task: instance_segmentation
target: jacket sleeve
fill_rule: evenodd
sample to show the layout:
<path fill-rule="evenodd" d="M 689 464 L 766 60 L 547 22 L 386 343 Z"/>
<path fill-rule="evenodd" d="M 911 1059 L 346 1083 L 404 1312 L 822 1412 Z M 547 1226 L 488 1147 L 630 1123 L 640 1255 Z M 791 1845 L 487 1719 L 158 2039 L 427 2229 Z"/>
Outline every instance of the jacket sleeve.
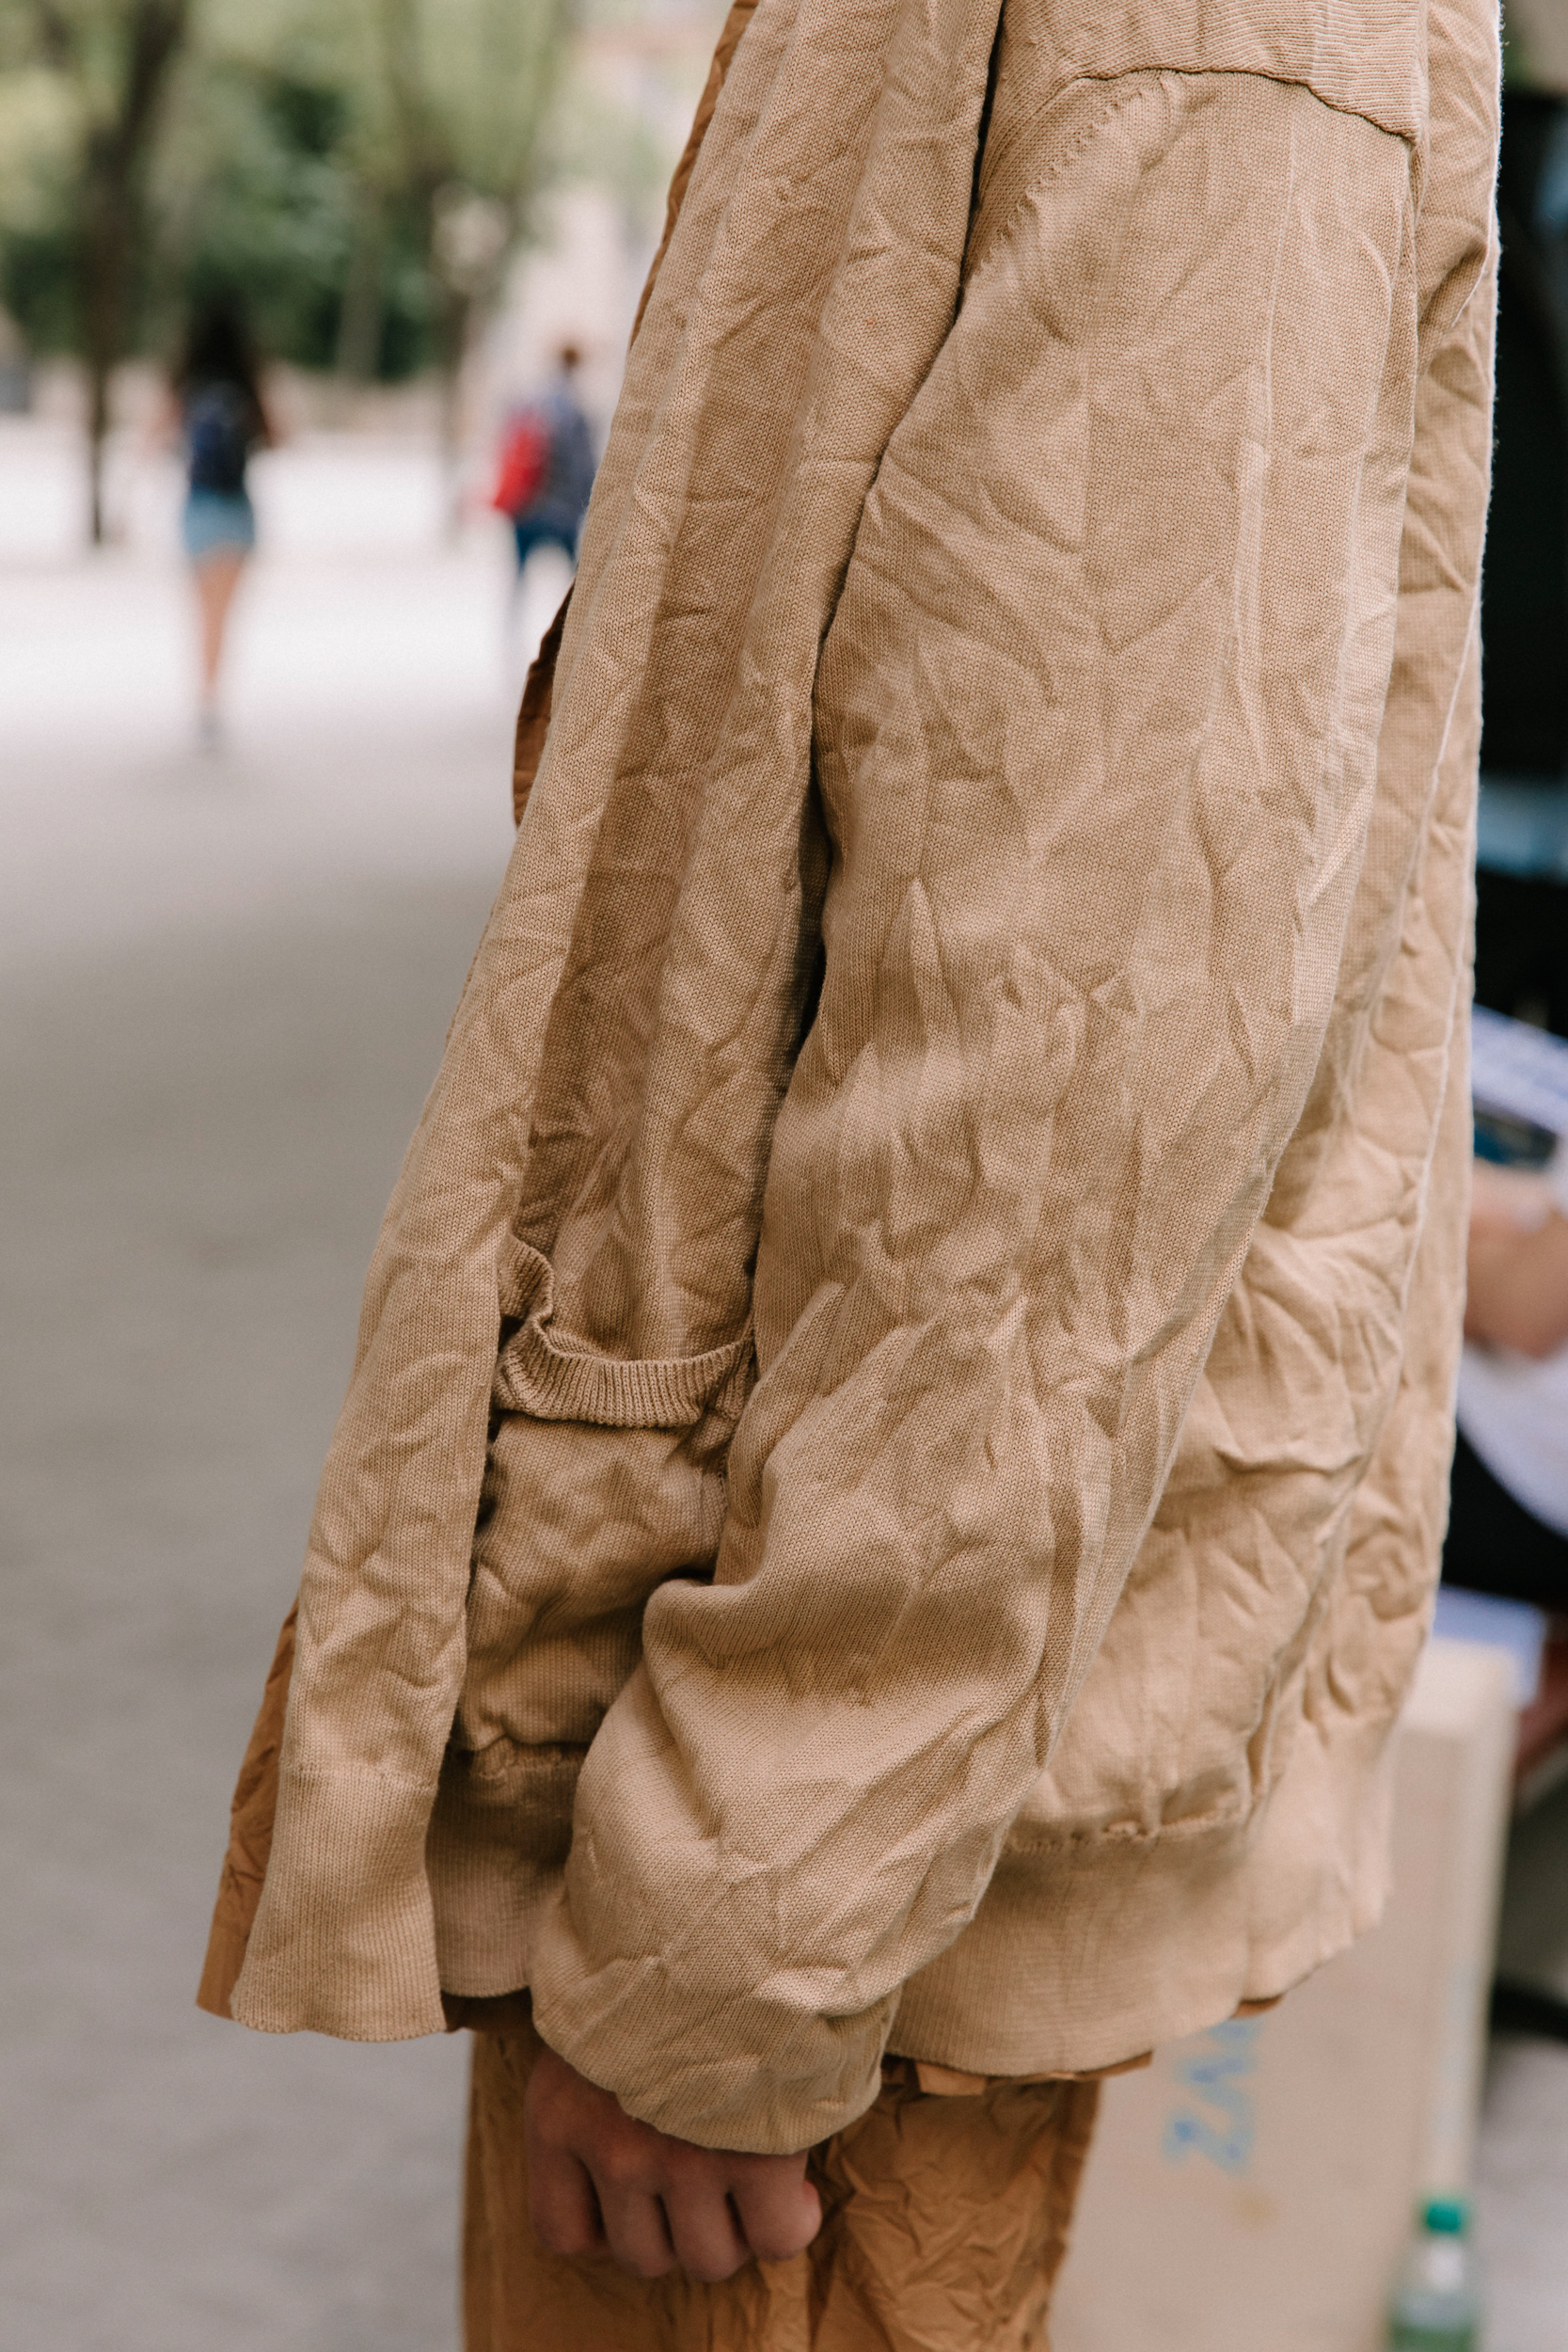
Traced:
<path fill-rule="evenodd" d="M 231 1996 L 245 1961 L 267 1871 L 277 1807 L 284 1723 L 293 1670 L 298 1603 L 285 1619 L 232 1799 L 230 1829 L 198 1995 L 198 2006 L 219 2017 L 230 2017 Z M 738 46 L 758 0 L 732 0 L 691 128 L 669 191 L 662 235 L 642 291 L 632 330 L 635 339 L 664 260 L 704 141 Z M 515 732 L 512 788 L 515 821 L 520 822 L 538 771 L 550 721 L 554 676 L 572 594 L 569 588 L 529 670 Z"/>
<path fill-rule="evenodd" d="M 784 2151 L 815 2142 L 867 2106 L 902 1984 L 969 1921 L 1100 1640 L 1161 1489 L 1196 1376 L 1316 1068 L 1375 796 L 1377 739 L 1387 690 L 1421 326 L 1408 151 L 1394 137 L 1285 85 L 1234 75 L 1175 89 L 1165 75 L 1104 93 L 1065 167 L 979 214 L 958 323 L 882 463 L 823 656 L 816 696 L 817 771 L 833 851 L 822 999 L 777 1126 L 755 1282 L 759 1379 L 731 1449 L 729 1515 L 713 1581 L 673 1581 L 646 1608 L 643 1664 L 609 1712 L 583 1769 L 565 1882 L 534 1953 L 535 2012 L 546 2038 L 650 2122 L 706 2144 Z M 1448 294 L 1461 304 L 1485 260 L 1484 190 L 1474 187 Z"/>

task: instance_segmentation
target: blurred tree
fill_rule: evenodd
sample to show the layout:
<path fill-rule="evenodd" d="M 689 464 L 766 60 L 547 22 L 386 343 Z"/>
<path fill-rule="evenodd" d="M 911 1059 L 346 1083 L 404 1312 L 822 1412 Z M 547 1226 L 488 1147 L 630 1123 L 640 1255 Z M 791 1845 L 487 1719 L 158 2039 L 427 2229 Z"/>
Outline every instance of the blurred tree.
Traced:
<path fill-rule="evenodd" d="M 57 245 L 57 279 L 87 372 L 91 532 L 95 544 L 103 538 L 102 463 L 112 370 L 130 349 L 139 264 L 144 251 L 145 200 L 149 163 L 170 73 L 189 32 L 189 0 L 0 0 L 0 54 L 21 70 L 51 120 L 53 139 L 45 142 L 44 179 L 53 174 L 57 203 L 52 226 Z"/>
<path fill-rule="evenodd" d="M 427 289 L 430 347 L 442 385 L 442 442 L 451 476 L 459 439 L 458 400 L 462 367 L 478 312 L 493 298 L 547 167 L 546 127 L 575 18 L 574 0 L 343 0 L 339 21 L 359 101 L 346 144 L 356 182 L 355 246 L 341 319 L 337 361 L 345 376 L 364 376 L 382 340 L 381 308 L 388 287 L 384 257 L 401 232 L 420 253 Z"/>
<path fill-rule="evenodd" d="M 152 266 L 141 333 L 147 346 L 166 349 L 176 340 L 182 316 L 214 294 L 241 295 L 262 350 L 307 369 L 331 366 L 353 243 L 354 181 L 344 151 L 356 94 L 321 43 L 299 39 L 283 14 L 253 0 L 243 15 L 218 0 L 206 0 L 200 36 L 178 77 L 154 167 L 150 198 Z"/>
<path fill-rule="evenodd" d="M 361 381 L 434 365 L 441 374 L 443 445 L 456 454 L 460 373 L 478 314 L 494 296 L 556 156 L 551 112 L 571 41 L 577 0 L 0 0 L 0 294 L 36 349 L 73 349 L 88 367 L 93 536 L 103 537 L 102 461 L 112 368 L 133 350 L 168 344 L 182 311 L 219 289 L 243 294 L 264 347 L 280 357 Z"/>
<path fill-rule="evenodd" d="M 0 299 L 15 316 L 31 349 L 57 348 L 74 340 L 69 294 L 65 198 L 75 138 L 75 110 L 61 78 L 32 62 L 0 66 Z"/>
<path fill-rule="evenodd" d="M 190 294 L 217 282 L 241 285 L 256 311 L 263 342 L 282 355 L 361 382 L 435 362 L 452 387 L 475 310 L 493 292 L 553 155 L 546 134 L 572 20 L 572 0 L 204 0 L 203 33 L 176 106 L 158 181 L 167 282 Z"/>

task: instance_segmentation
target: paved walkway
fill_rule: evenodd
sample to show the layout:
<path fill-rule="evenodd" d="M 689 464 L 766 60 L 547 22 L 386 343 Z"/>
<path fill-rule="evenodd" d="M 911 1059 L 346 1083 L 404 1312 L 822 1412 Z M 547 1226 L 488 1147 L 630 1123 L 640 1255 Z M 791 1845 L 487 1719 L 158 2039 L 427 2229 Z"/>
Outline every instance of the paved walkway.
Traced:
<path fill-rule="evenodd" d="M 504 548 L 434 557 L 419 548 L 421 461 L 379 453 L 373 525 L 337 548 L 285 547 L 247 582 L 236 637 L 230 750 L 213 760 L 191 747 L 185 581 L 154 548 L 0 570 L 0 1534 L 7 1577 L 0 1718 L 4 1787 L 0 2336 L 13 2352 L 439 2352 L 451 2345 L 463 2053 L 455 2040 L 380 2049 L 249 2036 L 191 2007 L 235 1769 L 276 1630 L 293 1586 L 315 1482 L 345 1375 L 367 1254 L 510 843 Z M 340 462 L 339 508 L 366 503 L 351 452 Z M 0 507 L 22 441 L 0 442 Z"/>
<path fill-rule="evenodd" d="M 317 446 L 272 460 L 271 547 L 240 608 L 228 751 L 212 760 L 191 746 L 187 589 L 169 550 L 167 481 L 147 480 L 133 546 L 87 564 L 67 554 L 70 450 L 36 428 L 0 427 L 0 1534 L 8 1580 L 0 1677 L 0 1768 L 8 1793 L 1 1902 L 0 2302 L 10 2352 L 451 2352 L 463 2052 L 442 2040 L 386 2049 L 248 2036 L 191 2008 L 232 1781 L 277 1623 L 292 1595 L 314 1485 L 347 1368 L 360 1285 L 376 1225 L 504 859 L 513 657 L 505 647 L 506 549 L 493 537 L 449 557 L 431 553 L 432 476 L 417 452 Z M 1568 2054 L 1517 2042 L 1499 2049 L 1482 2152 L 1485 2219 L 1498 2279 L 1493 2352 L 1568 2352 Z M 1568 1978 L 1568 1796 L 1523 1840 L 1511 1901 L 1511 1948 L 1536 1976 Z"/>

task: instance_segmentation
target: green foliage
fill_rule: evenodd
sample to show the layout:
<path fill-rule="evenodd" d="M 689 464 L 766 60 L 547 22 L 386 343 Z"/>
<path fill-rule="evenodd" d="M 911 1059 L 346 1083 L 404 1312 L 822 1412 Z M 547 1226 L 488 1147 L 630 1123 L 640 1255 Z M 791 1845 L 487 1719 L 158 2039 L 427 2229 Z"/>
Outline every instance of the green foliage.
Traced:
<path fill-rule="evenodd" d="M 0 297 L 37 348 L 51 349 L 71 343 L 73 327 L 68 246 L 68 201 L 73 153 L 80 133 L 80 107 L 60 76 L 26 57 L 0 72 Z M 0 27 L 15 35 L 11 9 L 0 8 Z"/>
<path fill-rule="evenodd" d="M 570 0 L 192 0 L 184 42 L 156 109 L 136 182 L 138 213 L 121 338 L 131 348 L 166 349 L 189 306 L 219 288 L 243 294 L 265 348 L 301 364 L 390 375 L 456 356 L 470 308 L 492 292 L 546 167 L 546 126 L 569 29 Z M 123 105 L 131 19 L 157 0 L 0 0 L 0 295 L 37 349 L 83 347 L 81 270 L 73 268 L 91 146 Z"/>
<path fill-rule="evenodd" d="M 141 322 L 143 342 L 166 346 L 187 309 L 218 291 L 241 291 L 262 347 L 304 366 L 327 367 L 334 361 L 343 289 L 353 252 L 356 195 L 355 179 L 341 151 L 350 110 L 341 87 L 311 76 L 307 60 L 285 59 L 274 65 L 211 54 L 193 59 L 177 91 L 154 168 L 151 213 L 157 273 Z"/>

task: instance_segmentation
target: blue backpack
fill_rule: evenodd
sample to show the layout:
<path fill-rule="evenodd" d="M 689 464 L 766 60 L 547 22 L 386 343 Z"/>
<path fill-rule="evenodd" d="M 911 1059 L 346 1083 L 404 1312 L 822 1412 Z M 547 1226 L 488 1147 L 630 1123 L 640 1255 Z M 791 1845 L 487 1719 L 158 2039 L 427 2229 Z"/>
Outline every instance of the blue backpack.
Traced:
<path fill-rule="evenodd" d="M 232 497 L 244 493 L 246 463 L 254 434 L 252 405 L 247 394 L 238 385 L 217 382 L 198 387 L 184 404 L 184 426 L 191 489 Z"/>

